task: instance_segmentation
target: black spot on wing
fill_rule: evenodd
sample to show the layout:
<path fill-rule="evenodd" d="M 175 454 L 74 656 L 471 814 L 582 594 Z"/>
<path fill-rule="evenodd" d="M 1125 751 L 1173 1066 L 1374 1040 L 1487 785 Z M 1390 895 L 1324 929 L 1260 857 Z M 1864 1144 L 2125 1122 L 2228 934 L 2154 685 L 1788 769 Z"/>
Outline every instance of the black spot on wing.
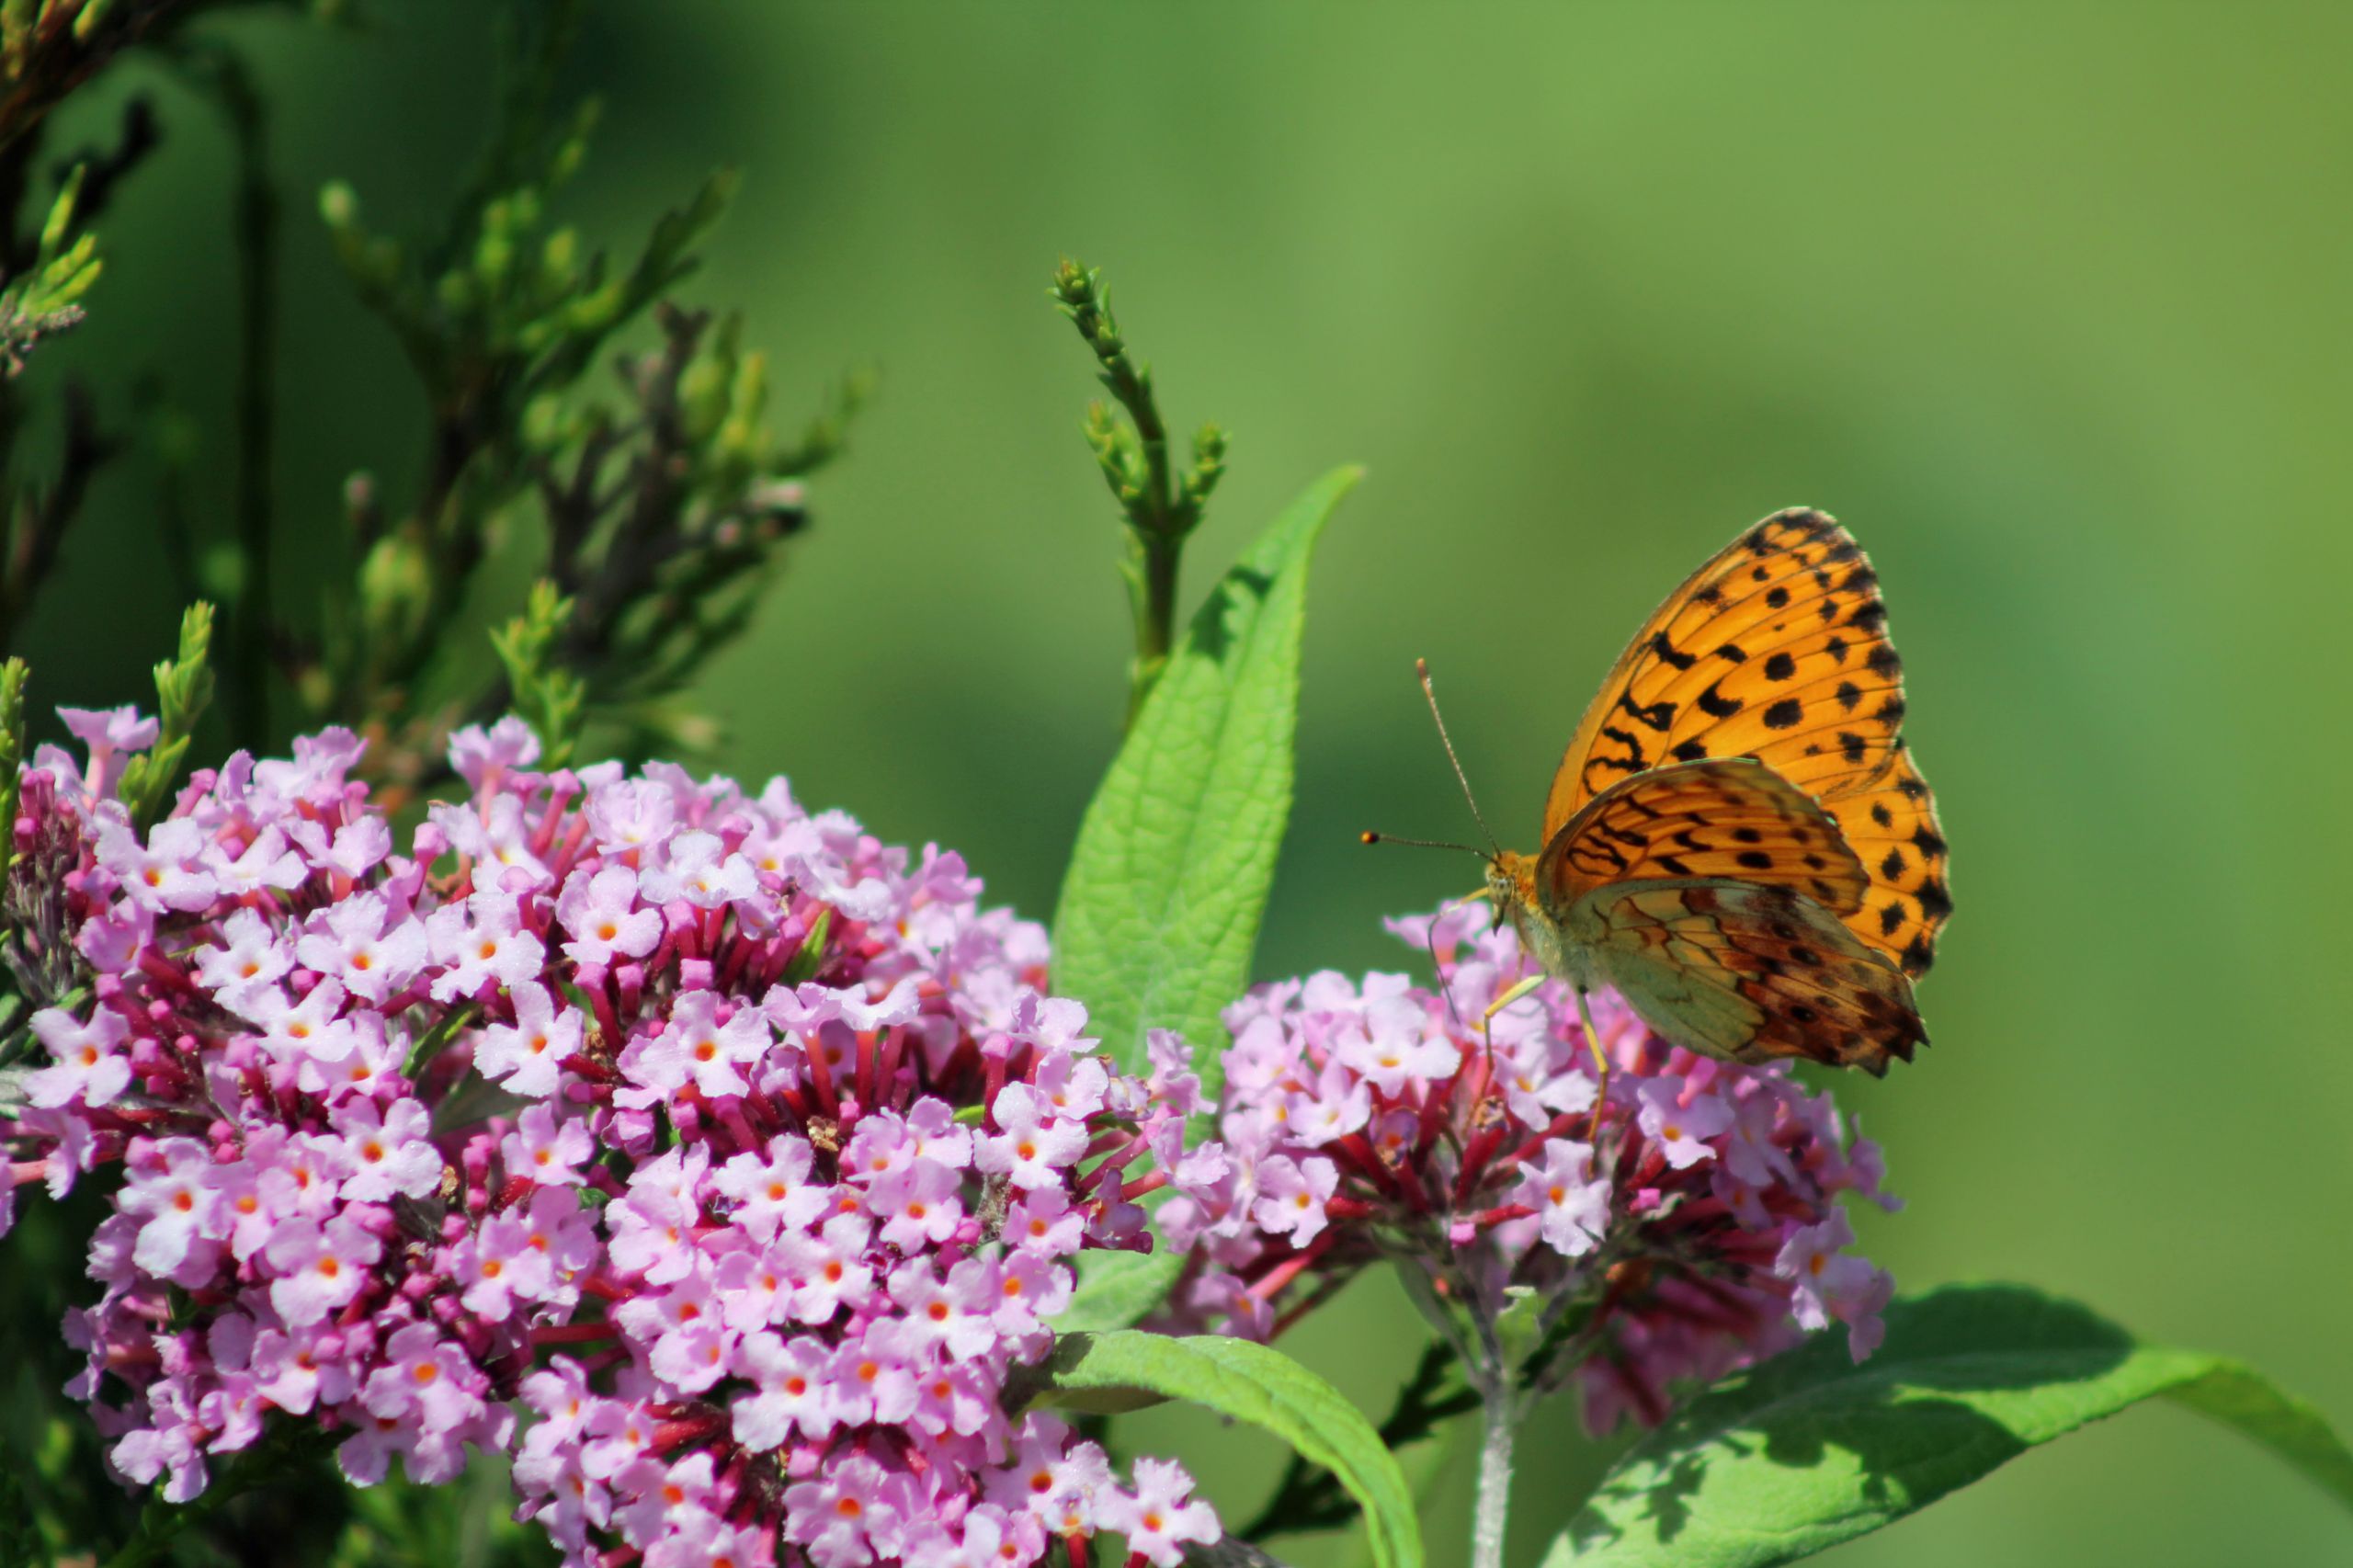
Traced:
<path fill-rule="evenodd" d="M 1650 645 L 1651 653 L 1677 670 L 1689 670 L 1697 662 L 1697 656 L 1676 650 L 1664 631 L 1654 634 Z"/>
<path fill-rule="evenodd" d="M 1713 718 L 1728 719 L 1742 710 L 1744 704 L 1741 699 L 1724 696 L 1721 691 L 1721 680 L 1711 684 L 1696 699 L 1697 706 L 1705 713 Z"/>
<path fill-rule="evenodd" d="M 1795 674 L 1795 659 L 1786 652 L 1778 652 L 1769 656 L 1763 666 L 1766 676 L 1773 681 L 1785 681 Z"/>
<path fill-rule="evenodd" d="M 1619 708 L 1650 729 L 1664 733 L 1671 727 L 1677 704 L 1669 699 L 1645 705 L 1635 702 L 1631 692 L 1620 692 L 1618 702 Z"/>
<path fill-rule="evenodd" d="M 1763 713 L 1763 721 L 1767 726 L 1776 729 L 1788 729 L 1795 727 L 1802 718 L 1803 705 L 1795 699 L 1787 699 L 1770 705 Z"/>

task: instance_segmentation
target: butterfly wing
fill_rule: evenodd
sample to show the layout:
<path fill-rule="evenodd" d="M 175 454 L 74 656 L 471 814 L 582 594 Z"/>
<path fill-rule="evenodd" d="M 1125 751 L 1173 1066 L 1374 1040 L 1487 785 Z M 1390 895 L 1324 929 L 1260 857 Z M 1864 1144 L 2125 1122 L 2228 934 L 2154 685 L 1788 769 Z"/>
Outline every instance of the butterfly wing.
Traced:
<path fill-rule="evenodd" d="M 1588 944 L 1594 968 L 1665 1040 L 1719 1059 L 1753 1063 L 1794 1057 L 1883 1074 L 1891 1056 L 1909 1061 L 1926 1037 L 1907 978 L 1897 966 L 1862 943 L 1827 909 L 1787 887 L 1711 881 L 1608 884 L 1587 897 L 1569 921 L 1571 929 Z"/>
<path fill-rule="evenodd" d="M 1916 978 L 1931 966 L 1938 932 L 1953 909 L 1946 872 L 1948 851 L 1931 795 L 1909 753 L 1900 743 L 1886 772 L 1868 788 L 1824 803 L 1824 808 L 1869 873 L 1872 884 L 1862 909 L 1848 917 L 1848 924 L 1871 945 L 1894 957 L 1907 974 Z"/>
<path fill-rule="evenodd" d="M 1886 612 L 1871 567 L 1851 538 L 1827 515 L 1801 507 L 1768 517 L 1694 573 L 1652 616 L 1622 653 L 1572 737 L 1547 800 L 1543 832 L 1547 845 L 1586 804 L 1629 776 L 1682 762 L 1743 756 L 1760 760 L 1829 812 L 1858 848 L 1870 885 L 1865 899 L 1845 914 L 1855 935 L 1914 974 L 1926 970 L 1950 903 L 1944 874 L 1944 847 L 1925 783 L 1902 749 L 1902 665 L 1885 633 Z M 1888 849 L 1904 849 L 1896 872 L 1884 872 Z"/>
<path fill-rule="evenodd" d="M 1620 781 L 1586 803 L 1549 842 L 1536 863 L 1536 890 L 1548 915 L 1557 920 L 1581 900 L 1610 883 L 1683 879 L 1726 879 L 1791 889 L 1842 916 L 1861 909 L 1870 882 L 1865 868 L 1820 806 L 1763 763 L 1743 757 L 1678 764 L 1645 771 Z"/>

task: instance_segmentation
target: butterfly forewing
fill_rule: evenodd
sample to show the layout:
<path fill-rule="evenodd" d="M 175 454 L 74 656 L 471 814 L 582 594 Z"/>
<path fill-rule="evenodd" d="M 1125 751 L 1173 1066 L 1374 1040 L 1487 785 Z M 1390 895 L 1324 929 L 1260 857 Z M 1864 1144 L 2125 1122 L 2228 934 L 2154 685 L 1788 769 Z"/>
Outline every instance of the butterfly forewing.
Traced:
<path fill-rule="evenodd" d="M 1608 885 L 1590 895 L 1578 926 L 1599 932 L 1593 949 L 1603 976 L 1664 1040 L 1706 1054 L 1744 1062 L 1801 1058 L 1882 1074 L 1891 1056 L 1908 1061 L 1926 1038 L 1905 975 L 1859 941 L 1828 910 L 1785 887 L 1712 881 Z"/>
<path fill-rule="evenodd" d="M 1758 759 L 1822 805 L 1847 834 L 1900 832 L 1907 844 L 1897 871 L 1885 871 L 1893 844 L 1873 835 L 1870 851 L 1856 849 L 1872 888 L 1847 918 L 1854 934 L 1915 974 L 1927 967 L 1938 928 L 1949 909 L 1932 801 L 1900 743 L 1904 695 L 1875 574 L 1854 540 L 1831 517 L 1811 509 L 1791 509 L 1766 518 L 1692 574 L 1637 632 L 1577 726 L 1548 798 L 1543 825 L 1547 845 L 1591 801 L 1627 778 L 1679 763 L 1735 756 Z M 1886 824 L 1869 811 L 1872 803 L 1886 807 Z"/>
<path fill-rule="evenodd" d="M 1867 872 L 1835 824 L 1805 793 L 1753 759 L 1716 759 L 1649 770 L 1620 781 L 1591 801 L 1549 842 L 1539 860 L 1536 887 L 1555 919 L 1589 893 L 1608 883 L 1671 879 L 1720 878 L 1791 888 L 1843 916 L 1861 907 L 1870 883 Z"/>

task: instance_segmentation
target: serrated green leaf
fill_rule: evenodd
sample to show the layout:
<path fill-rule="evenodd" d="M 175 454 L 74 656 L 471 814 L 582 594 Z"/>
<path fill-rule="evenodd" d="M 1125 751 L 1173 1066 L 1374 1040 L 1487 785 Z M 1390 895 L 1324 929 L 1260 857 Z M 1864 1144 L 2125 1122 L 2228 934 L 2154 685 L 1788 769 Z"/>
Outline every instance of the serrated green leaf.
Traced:
<path fill-rule="evenodd" d="M 1085 816 L 1057 909 L 1054 937 L 1054 989 L 1087 1004 L 1095 1032 L 1125 1069 L 1142 1067 L 1146 1029 L 1174 1028 L 1192 1043 L 1206 1086 L 1214 1091 L 1224 1036 L 1218 1012 L 1243 992 L 1290 803 L 1305 583 L 1310 555 L 1324 523 L 1362 471 L 1347 467 L 1326 475 L 1290 505 L 1220 581 L 1166 664 Z"/>
<path fill-rule="evenodd" d="M 1890 1308 L 1886 1343 L 1860 1367 L 1851 1363 L 1841 1334 L 1821 1336 L 1695 1399 L 1623 1458 L 1547 1555 L 1544 1568 L 1757 1568 L 1798 1560 L 1893 1522 L 2040 1444 L 2152 1397 L 2165 1396 L 2235 1426 L 2353 1506 L 2353 1455 L 2319 1414 L 2242 1363 L 2210 1355 L 2143 1345 L 2085 1307 L 2016 1286 L 1949 1287 Z"/>
<path fill-rule="evenodd" d="M 1080 1254 L 1074 1265 L 1076 1280 L 1071 1301 L 1051 1324 L 1059 1334 L 1095 1333 L 1129 1328 L 1164 1303 L 1185 1262 L 1182 1255 L 1165 1249 L 1147 1254 L 1123 1251 L 1093 1251 Z"/>
<path fill-rule="evenodd" d="M 1131 1330 L 1094 1335 L 1065 1335 L 1042 1371 L 1050 1402 L 1097 1409 L 1149 1401 L 1153 1396 L 1186 1400 L 1273 1433 L 1307 1459 L 1332 1471 L 1361 1507 L 1375 1568 L 1418 1568 L 1424 1559 L 1413 1500 L 1400 1469 L 1369 1422 L 1326 1381 L 1279 1351 L 1251 1342 L 1218 1336 L 1178 1338 Z"/>

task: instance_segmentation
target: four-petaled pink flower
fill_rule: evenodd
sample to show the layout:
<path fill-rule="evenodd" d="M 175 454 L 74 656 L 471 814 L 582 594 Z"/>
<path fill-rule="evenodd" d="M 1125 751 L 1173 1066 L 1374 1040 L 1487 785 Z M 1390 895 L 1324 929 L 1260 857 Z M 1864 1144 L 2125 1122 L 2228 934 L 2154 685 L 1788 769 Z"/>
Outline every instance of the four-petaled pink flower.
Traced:
<path fill-rule="evenodd" d="M 131 1079 L 131 1064 L 119 1049 L 130 1033 L 125 1020 L 111 1008 L 98 1007 L 85 1022 L 59 1008 L 46 1008 L 33 1016 L 32 1029 L 57 1064 L 30 1073 L 25 1081 L 30 1104 L 49 1109 L 78 1101 L 93 1109 L 108 1105 L 125 1090 Z"/>
<path fill-rule="evenodd" d="M 474 1063 L 486 1078 L 500 1082 L 508 1092 L 531 1098 L 544 1098 L 556 1093 L 563 1062 L 581 1050 L 585 1023 L 577 1008 L 558 1006 L 548 988 L 532 981 L 515 983 L 508 994 L 515 1019 L 512 1024 L 493 1024 L 485 1028 L 475 1048 Z"/>

